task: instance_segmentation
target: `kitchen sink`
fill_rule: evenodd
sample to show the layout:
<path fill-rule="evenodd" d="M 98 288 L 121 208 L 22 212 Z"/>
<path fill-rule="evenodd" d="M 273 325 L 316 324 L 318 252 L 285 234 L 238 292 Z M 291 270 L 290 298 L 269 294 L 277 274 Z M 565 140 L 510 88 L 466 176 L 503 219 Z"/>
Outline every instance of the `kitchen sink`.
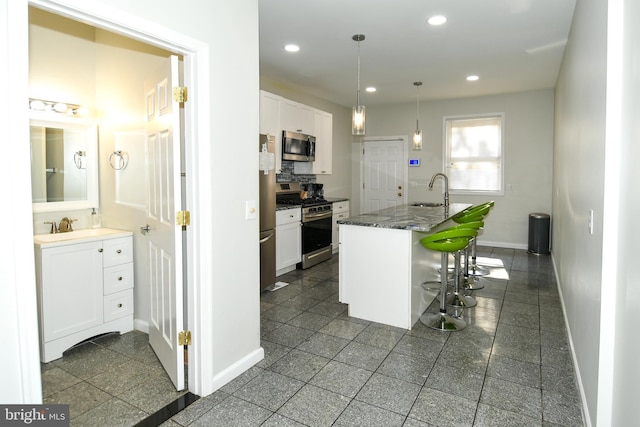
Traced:
<path fill-rule="evenodd" d="M 432 202 L 413 202 L 415 203 L 411 203 L 410 206 L 417 207 L 440 207 L 444 206 L 444 203 Z"/>

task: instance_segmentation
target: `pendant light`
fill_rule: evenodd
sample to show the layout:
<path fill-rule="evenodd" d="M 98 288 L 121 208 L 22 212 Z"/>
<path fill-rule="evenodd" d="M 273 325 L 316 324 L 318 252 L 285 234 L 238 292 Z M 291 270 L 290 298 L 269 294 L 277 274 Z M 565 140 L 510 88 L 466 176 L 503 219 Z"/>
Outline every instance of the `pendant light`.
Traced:
<path fill-rule="evenodd" d="M 352 135 L 365 135 L 365 106 L 360 105 L 360 97 L 359 99 L 360 91 L 360 42 L 365 39 L 365 35 L 360 34 L 352 35 L 352 39 L 358 43 L 357 68 L 357 100 L 356 104 L 353 108 L 352 121 Z"/>
<path fill-rule="evenodd" d="M 416 86 L 416 129 L 413 135 L 413 150 L 417 151 L 422 150 L 422 132 L 419 127 L 419 88 L 422 84 L 422 82 L 413 82 L 414 86 Z"/>

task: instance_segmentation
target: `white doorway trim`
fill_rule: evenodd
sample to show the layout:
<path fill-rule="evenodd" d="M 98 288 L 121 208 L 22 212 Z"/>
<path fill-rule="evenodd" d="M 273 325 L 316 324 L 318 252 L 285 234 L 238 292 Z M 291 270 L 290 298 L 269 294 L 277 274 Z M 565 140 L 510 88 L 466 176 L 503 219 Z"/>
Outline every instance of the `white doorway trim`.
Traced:
<path fill-rule="evenodd" d="M 393 136 L 384 136 L 366 137 L 361 140 L 359 153 L 360 159 L 359 163 L 360 165 L 360 171 L 359 176 L 360 180 L 359 185 L 360 214 L 364 214 L 365 206 L 364 200 L 365 196 L 364 186 L 365 184 L 364 157 L 364 150 L 367 142 L 376 141 L 395 141 L 393 142 L 402 141 L 403 143 L 403 158 L 402 175 L 404 192 L 403 190 L 403 203 L 406 203 L 408 199 L 408 150 L 408 137 L 405 135 L 397 135 Z"/>
<path fill-rule="evenodd" d="M 187 231 L 187 260 L 184 266 L 187 272 L 187 324 L 195 339 L 189 349 L 189 364 L 188 377 L 189 391 L 199 395 L 210 394 L 213 390 L 213 374 L 211 362 L 214 358 L 212 340 L 198 337 L 212 337 L 213 314 L 207 301 L 212 301 L 211 287 L 200 284 L 213 282 L 212 271 L 200 259 L 212 259 L 212 240 L 201 237 L 212 235 L 211 223 L 199 219 L 213 217 L 211 197 L 199 183 L 212 183 L 211 170 L 207 163 L 211 156 L 209 116 L 210 109 L 209 70 L 209 48 L 207 44 L 178 33 L 172 30 L 109 6 L 88 0 L 29 0 L 27 4 L 85 23 L 182 55 L 184 59 L 184 83 L 189 89 L 189 99 L 185 106 L 185 165 L 191 179 L 187 179 L 186 194 L 187 209 L 198 214 L 192 216 L 191 224 Z M 25 20 L 17 35 L 20 45 L 28 45 L 28 20 Z M 27 64 L 18 64 L 16 72 L 28 75 Z M 18 123 L 28 123 L 26 107 L 23 116 Z M 14 99 L 28 99 L 28 90 L 18 96 Z M 25 126 L 24 134 L 29 129 Z M 27 170 L 31 167 L 24 165 Z"/>

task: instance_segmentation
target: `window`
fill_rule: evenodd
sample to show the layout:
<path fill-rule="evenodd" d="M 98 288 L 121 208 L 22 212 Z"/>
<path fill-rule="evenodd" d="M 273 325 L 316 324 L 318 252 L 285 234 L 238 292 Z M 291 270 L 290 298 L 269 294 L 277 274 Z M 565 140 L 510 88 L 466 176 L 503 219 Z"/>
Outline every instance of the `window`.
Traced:
<path fill-rule="evenodd" d="M 492 115 L 444 117 L 445 131 L 445 172 L 449 179 L 449 189 L 451 193 L 482 194 L 503 194 L 503 169 L 504 113 L 490 114 Z"/>

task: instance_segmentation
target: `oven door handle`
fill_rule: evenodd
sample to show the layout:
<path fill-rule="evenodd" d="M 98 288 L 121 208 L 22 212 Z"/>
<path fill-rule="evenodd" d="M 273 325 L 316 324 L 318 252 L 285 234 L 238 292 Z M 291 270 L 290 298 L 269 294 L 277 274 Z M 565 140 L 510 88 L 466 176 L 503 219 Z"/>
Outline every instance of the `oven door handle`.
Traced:
<path fill-rule="evenodd" d="M 312 214 L 305 214 L 304 218 L 303 223 L 306 222 L 318 220 L 326 218 L 331 218 L 332 216 L 332 212 L 322 212 L 324 213 Z"/>

